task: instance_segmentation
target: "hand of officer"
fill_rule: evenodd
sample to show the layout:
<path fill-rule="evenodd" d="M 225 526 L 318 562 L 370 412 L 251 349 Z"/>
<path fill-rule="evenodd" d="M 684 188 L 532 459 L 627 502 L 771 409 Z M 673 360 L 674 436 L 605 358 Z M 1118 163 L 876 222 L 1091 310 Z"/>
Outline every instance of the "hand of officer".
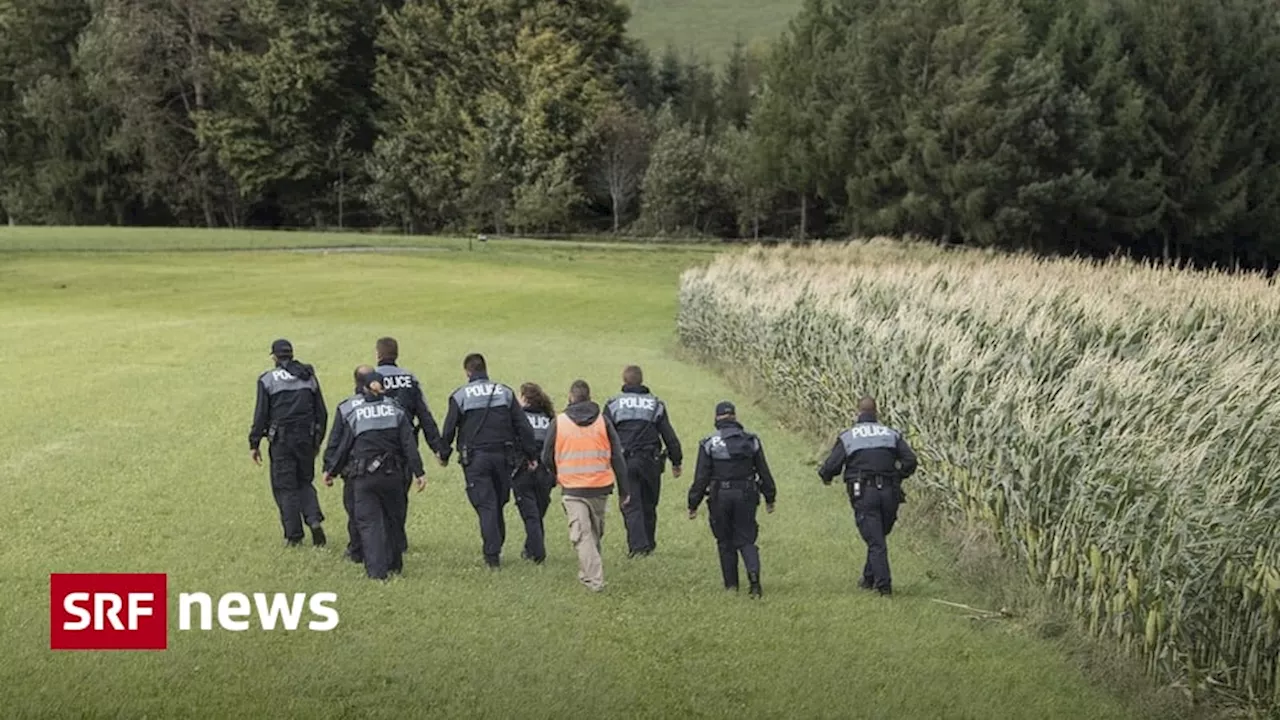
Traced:
<path fill-rule="evenodd" d="M 766 503 L 766 512 L 771 515 L 775 510 L 775 503 Z"/>
<path fill-rule="evenodd" d="M 688 519 L 692 520 L 697 518 L 697 509 L 691 509 L 687 511 Z"/>
<path fill-rule="evenodd" d="M 532 471 L 537 469 L 538 465 L 538 460 L 533 460 L 528 462 L 527 466 L 528 470 Z"/>
<path fill-rule="evenodd" d="M 674 478 L 680 478 L 682 473 L 682 467 L 673 465 L 672 470 Z"/>
<path fill-rule="evenodd" d="M 261 466 L 261 454 L 260 449 L 251 449 L 251 458 L 256 465 Z"/>
<path fill-rule="evenodd" d="M 332 473 L 325 473 L 323 477 L 323 482 L 325 486 L 332 487 L 333 485 L 333 478 Z"/>
<path fill-rule="evenodd" d="M 441 456 L 437 455 L 437 460 L 440 466 L 442 467 L 446 467 L 447 465 L 447 461 Z"/>
<path fill-rule="evenodd" d="M 418 492 L 422 492 L 426 486 L 426 479 L 425 474 L 421 476 L 418 476 L 415 480 Z"/>

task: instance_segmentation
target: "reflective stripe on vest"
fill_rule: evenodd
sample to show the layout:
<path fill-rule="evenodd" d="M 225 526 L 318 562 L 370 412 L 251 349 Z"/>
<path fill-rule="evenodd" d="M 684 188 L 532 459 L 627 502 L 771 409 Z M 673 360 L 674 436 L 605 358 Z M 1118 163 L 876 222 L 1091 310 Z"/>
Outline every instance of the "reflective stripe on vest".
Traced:
<path fill-rule="evenodd" d="M 555 444 L 555 457 L 557 480 L 562 487 L 573 488 L 606 488 L 611 486 L 615 480 L 611 465 L 611 447 L 603 415 L 599 415 L 591 425 L 584 427 L 579 425 L 563 413 L 557 417 Z"/>
<path fill-rule="evenodd" d="M 846 456 L 850 457 L 857 451 L 877 448 L 890 449 L 895 448 L 898 440 L 898 433 L 894 430 L 878 423 L 860 423 L 842 433 L 840 439 L 846 452 Z"/>

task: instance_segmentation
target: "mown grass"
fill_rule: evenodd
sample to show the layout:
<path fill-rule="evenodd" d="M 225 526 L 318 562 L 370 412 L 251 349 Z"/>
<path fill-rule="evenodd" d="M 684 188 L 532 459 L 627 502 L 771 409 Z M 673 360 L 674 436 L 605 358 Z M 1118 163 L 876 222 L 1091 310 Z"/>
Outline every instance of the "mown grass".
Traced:
<path fill-rule="evenodd" d="M 629 33 L 642 40 L 657 57 L 670 44 L 683 54 L 690 53 L 717 66 L 724 62 L 737 38 L 748 44 L 768 44 L 776 40 L 801 8 L 800 0 L 627 0 L 633 16 L 628 26 Z"/>
<path fill-rule="evenodd" d="M 274 252 L 167 253 L 160 248 L 291 245 L 294 235 L 158 231 L 134 253 L 0 252 L 0 372 L 9 410 L 0 419 L 1 544 L 0 704 L 5 716 L 300 717 L 701 717 L 1122 718 L 1151 713 L 1142 696 L 1120 693 L 1091 681 L 1060 643 L 1038 639 L 1014 622 L 976 623 L 933 599 L 970 602 L 977 596 L 954 576 L 951 553 L 928 540 L 910 506 L 892 544 L 897 596 L 889 602 L 854 590 L 863 552 L 843 493 L 817 483 L 810 462 L 820 447 L 785 428 L 753 398 L 732 392 L 720 375 L 677 358 L 673 337 L 678 273 L 706 251 L 495 242 L 473 252 L 337 254 Z M 340 561 L 343 517 L 338 489 L 320 490 L 333 543 L 326 549 L 283 550 L 265 471 L 249 463 L 244 440 L 252 409 L 252 386 L 274 337 L 289 336 L 303 360 L 317 364 L 330 406 L 347 394 L 351 367 L 370 358 L 373 340 L 384 333 L 400 338 L 404 365 L 420 374 L 436 413 L 461 377 L 460 358 L 474 349 L 487 354 L 494 378 L 510 384 L 538 380 L 560 398 L 571 379 L 586 377 L 601 399 L 616 390 L 622 365 L 639 362 L 669 407 L 688 448 L 710 429 L 714 402 L 734 397 L 745 422 L 764 436 L 780 486 L 779 513 L 761 518 L 766 598 L 758 603 L 722 594 L 706 515 L 691 523 L 681 516 L 690 477 L 666 481 L 657 556 L 631 562 L 617 508 L 610 508 L 605 541 L 607 593 L 595 596 L 580 589 L 559 506 L 548 512 L 549 561 L 537 568 L 518 559 L 524 532 L 508 506 L 507 567 L 495 574 L 483 569 L 474 514 L 465 500 L 458 468 L 429 467 L 429 488 L 411 502 L 406 575 L 384 586 L 366 582 L 359 567 Z M 48 650 L 48 572 L 168 572 L 171 592 L 338 592 L 341 624 L 333 633 L 179 631 L 171 614 L 170 650 L 162 653 L 67 653 Z M 43 247 L 117 247 L 148 233 L 63 229 L 41 232 Z M 13 250 L 33 231 L 0 230 L 0 249 Z"/>

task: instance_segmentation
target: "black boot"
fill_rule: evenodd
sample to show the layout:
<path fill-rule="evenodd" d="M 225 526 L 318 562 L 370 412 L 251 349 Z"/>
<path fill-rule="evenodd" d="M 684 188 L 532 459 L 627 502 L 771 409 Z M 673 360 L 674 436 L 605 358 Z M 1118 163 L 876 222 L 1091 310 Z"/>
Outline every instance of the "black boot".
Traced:
<path fill-rule="evenodd" d="M 485 555 L 485 559 L 486 565 L 490 568 L 495 570 L 500 568 L 500 556 L 496 555 Z"/>
<path fill-rule="evenodd" d="M 762 590 L 758 573 L 750 573 L 748 577 L 750 584 L 750 598 L 755 599 L 762 597 Z"/>
<path fill-rule="evenodd" d="M 318 524 L 311 527 L 313 541 L 313 545 L 317 547 L 321 547 L 326 545 L 327 539 L 323 529 L 321 525 Z"/>

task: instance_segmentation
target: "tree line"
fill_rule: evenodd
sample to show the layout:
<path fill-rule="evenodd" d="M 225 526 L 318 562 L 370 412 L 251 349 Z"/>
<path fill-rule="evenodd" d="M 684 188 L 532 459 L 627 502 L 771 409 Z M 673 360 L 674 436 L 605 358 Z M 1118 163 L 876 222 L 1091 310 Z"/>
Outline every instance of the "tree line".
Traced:
<path fill-rule="evenodd" d="M 0 0 L 0 215 L 20 224 L 94 224 L 232 227 L 396 227 L 408 232 L 470 231 L 504 233 L 602 232 L 735 237 L 824 237 L 883 233 L 1045 253 L 1130 254 L 1257 266 L 1280 259 L 1280 8 L 1260 0 L 806 0 L 784 35 L 763 49 L 738 45 L 715 65 L 667 47 L 656 54 L 626 34 L 627 9 L 614 0 Z"/>

